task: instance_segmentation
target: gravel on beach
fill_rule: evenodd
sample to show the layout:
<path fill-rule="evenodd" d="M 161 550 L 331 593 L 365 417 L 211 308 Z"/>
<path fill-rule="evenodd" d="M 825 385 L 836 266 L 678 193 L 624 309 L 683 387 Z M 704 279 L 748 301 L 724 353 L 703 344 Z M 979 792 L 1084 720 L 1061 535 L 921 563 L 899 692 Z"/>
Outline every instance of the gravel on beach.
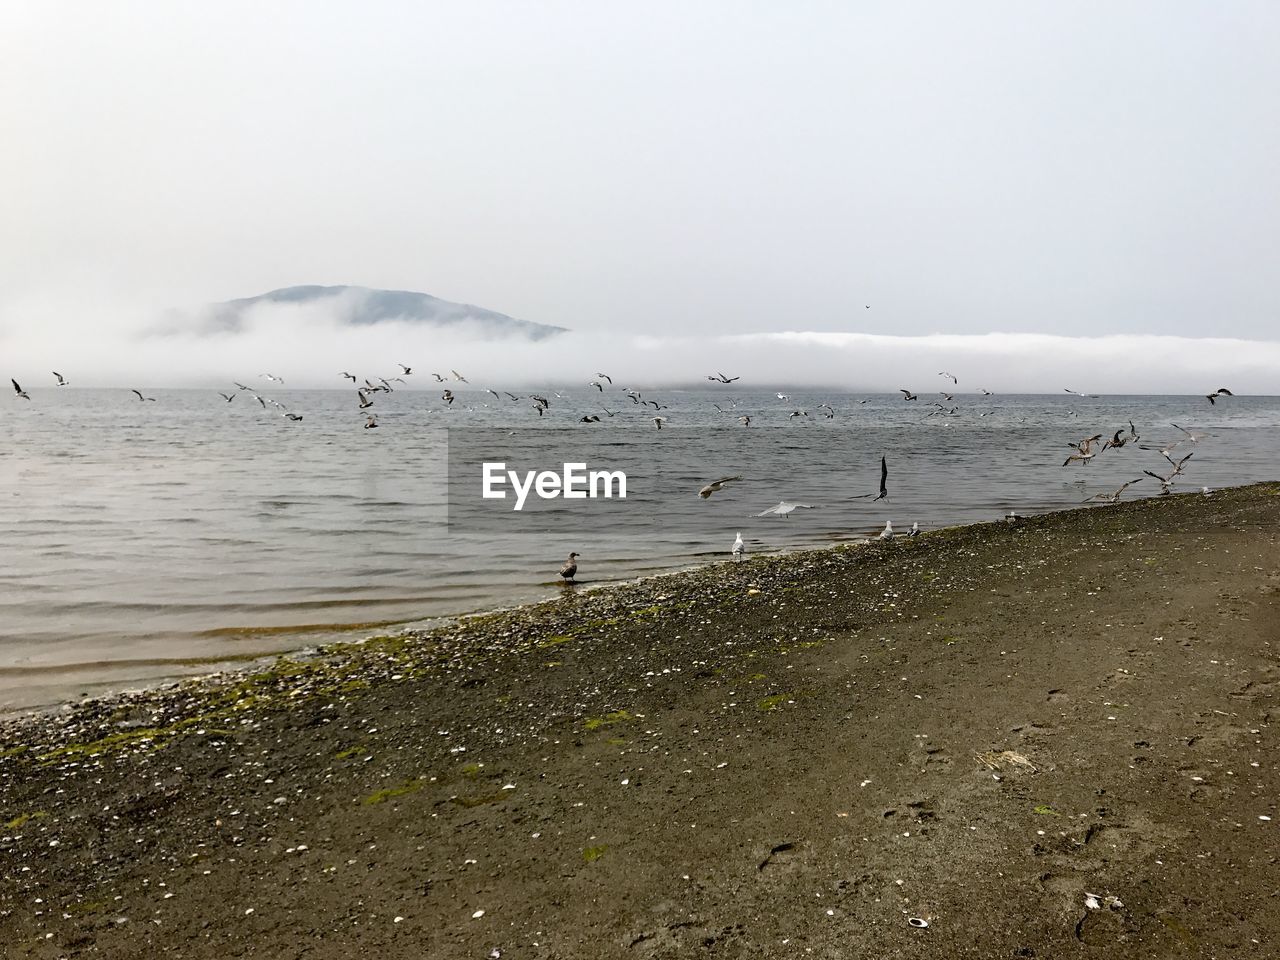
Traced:
<path fill-rule="evenodd" d="M 231 673 L 93 701 L 0 723 L 0 957 L 211 958 L 482 958 L 851 957 L 906 958 L 1280 956 L 1280 769 L 1273 743 L 1280 702 L 1280 483 L 1256 485 L 930 532 L 915 538 L 748 559 L 596 590 L 571 589 L 538 604 L 278 662 L 256 673 Z"/>

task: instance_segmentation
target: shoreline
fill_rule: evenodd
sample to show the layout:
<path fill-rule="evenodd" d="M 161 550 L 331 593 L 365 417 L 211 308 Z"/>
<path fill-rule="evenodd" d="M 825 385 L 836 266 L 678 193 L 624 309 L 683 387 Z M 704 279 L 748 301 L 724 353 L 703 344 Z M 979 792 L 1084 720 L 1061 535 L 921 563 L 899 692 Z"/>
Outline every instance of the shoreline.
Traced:
<path fill-rule="evenodd" d="M 355 945 L 388 956 L 662 957 L 714 949 L 729 956 L 826 955 L 849 946 L 874 957 L 1043 955 L 1102 944 L 1117 958 L 1189 948 L 1218 957 L 1274 949 L 1278 869 L 1269 854 L 1280 776 L 1266 749 L 1269 725 L 1279 717 L 1280 484 L 1268 483 L 934 530 L 920 537 L 725 560 L 460 619 L 430 631 L 329 646 L 310 659 L 278 658 L 267 670 L 223 673 L 75 704 L 68 710 L 0 718 L 0 897 L 0 935 L 19 956 L 341 956 Z M 1116 897 L 1121 906 L 1086 907 L 1084 893 Z"/>
<path fill-rule="evenodd" d="M 325 659 L 329 650 L 344 650 L 369 644 L 410 638 L 421 639 L 457 629 L 468 620 L 518 614 L 563 601 L 562 595 L 432 617 L 405 619 L 402 623 L 430 623 L 428 627 L 410 628 L 398 633 L 373 633 L 351 640 L 334 639 L 327 642 L 283 651 L 206 658 L 209 666 L 226 666 L 206 672 L 155 677 L 153 681 L 142 680 L 82 697 L 68 697 L 35 705 L 0 709 L 0 738 L 6 726 L 27 719 L 63 713 L 103 702 L 208 685 L 259 672 L 256 668 L 270 669 L 282 660 L 312 661 Z M 653 573 L 616 580 L 579 581 L 572 593 L 585 596 L 601 591 L 636 587 L 650 581 L 706 573 L 731 560 L 703 559 Z M 849 535 L 844 539 L 833 540 L 825 545 L 747 554 L 744 561 L 776 560 L 864 547 L 876 542 L 875 534 Z M 945 532 L 985 526 L 1007 526 L 1007 518 L 945 525 L 921 532 L 932 537 Z M 1068 508 L 1018 516 L 1020 522 L 1099 508 L 1083 504 Z M 81 664 L 69 667 L 49 666 L 31 671 L 44 674 L 81 669 Z M 109 668 L 128 665 L 130 661 L 110 661 L 93 665 Z M 1265 482 L 1220 488 L 1225 491 L 1262 486 Z M 898 533 L 896 540 L 905 541 L 905 533 Z M 1178 496 L 1196 496 L 1200 494 L 1189 493 Z M 548 581 L 547 586 L 560 584 Z"/>

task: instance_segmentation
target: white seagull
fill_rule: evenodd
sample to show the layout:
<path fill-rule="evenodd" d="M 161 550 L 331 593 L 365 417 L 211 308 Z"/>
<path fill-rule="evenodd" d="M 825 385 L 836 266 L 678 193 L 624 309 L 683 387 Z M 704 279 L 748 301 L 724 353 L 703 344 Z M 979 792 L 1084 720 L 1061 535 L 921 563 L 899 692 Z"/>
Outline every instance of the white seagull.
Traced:
<path fill-rule="evenodd" d="M 737 560 L 741 560 L 745 549 L 745 545 L 740 532 L 738 532 L 735 540 L 732 546 L 731 551 L 736 561 Z"/>
<path fill-rule="evenodd" d="M 756 515 L 757 517 L 761 517 L 769 515 L 777 515 L 785 517 L 795 510 L 800 508 L 807 509 L 812 509 L 813 505 L 801 503 L 793 503 L 785 501 L 781 501 L 780 503 Z"/>

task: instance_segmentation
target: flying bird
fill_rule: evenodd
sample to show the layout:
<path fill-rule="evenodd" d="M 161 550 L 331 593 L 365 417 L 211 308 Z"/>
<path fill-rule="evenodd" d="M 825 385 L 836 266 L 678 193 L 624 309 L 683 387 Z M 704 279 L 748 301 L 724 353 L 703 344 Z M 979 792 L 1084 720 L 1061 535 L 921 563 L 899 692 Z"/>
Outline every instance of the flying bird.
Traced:
<path fill-rule="evenodd" d="M 265 378 L 272 382 L 284 384 L 283 379 L 269 373 L 264 373 L 259 376 Z"/>
<path fill-rule="evenodd" d="M 456 381 L 464 382 L 470 382 L 456 370 L 451 370 L 453 377 Z"/>
<path fill-rule="evenodd" d="M 879 493 L 874 496 L 873 502 L 887 498 L 887 480 L 888 474 L 886 457 L 882 456 L 881 461 L 881 471 L 879 489 Z M 861 499 L 873 497 L 870 494 L 862 494 L 849 498 L 852 499 Z"/>
<path fill-rule="evenodd" d="M 801 503 L 794 503 L 782 501 L 778 504 L 754 516 L 763 517 L 769 515 L 777 515 L 785 517 L 797 509 L 813 509 L 812 505 Z"/>
<path fill-rule="evenodd" d="M 570 552 L 567 559 L 560 569 L 559 574 L 564 581 L 570 583 L 575 582 L 574 580 L 578 568 L 577 559 L 579 555 L 575 552 Z"/>
<path fill-rule="evenodd" d="M 740 376 L 728 377 L 721 372 L 717 372 L 717 374 L 707 376 L 707 380 L 719 382 L 725 384 L 729 384 L 740 379 Z"/>
<path fill-rule="evenodd" d="M 603 388 L 602 384 L 596 380 L 591 380 L 588 385 L 596 387 L 598 391 L 603 392 Z"/>
<path fill-rule="evenodd" d="M 282 416 L 294 422 L 303 420 L 303 416 L 290 412 L 286 412 L 282 414 Z"/>
<path fill-rule="evenodd" d="M 237 386 L 237 388 L 242 391 L 246 391 L 250 389 L 248 386 L 235 381 L 232 382 Z"/>
<path fill-rule="evenodd" d="M 790 397 L 780 392 L 775 394 L 777 398 L 782 401 L 789 401 Z"/>
<path fill-rule="evenodd" d="M 57 380 L 57 384 L 56 385 L 60 387 L 68 385 L 67 382 L 61 374 L 56 371 L 52 371 L 53 374 Z"/>
<path fill-rule="evenodd" d="M 752 419 L 749 415 L 743 415 L 738 418 L 738 421 L 743 424 L 744 427 L 749 427 Z"/>
<path fill-rule="evenodd" d="M 366 414 L 366 422 L 364 425 L 364 429 L 373 429 L 378 427 L 378 424 L 376 416 L 371 414 Z"/>
<path fill-rule="evenodd" d="M 403 372 L 403 375 L 407 376 L 412 374 L 412 369 L 410 366 L 400 363 L 396 364 L 401 367 Z"/>
<path fill-rule="evenodd" d="M 339 375 L 344 378 L 349 379 L 353 382 L 357 382 L 357 377 L 349 372 L 344 371 Z"/>
<path fill-rule="evenodd" d="M 584 423 L 597 423 L 601 422 L 601 418 L 597 415 L 585 415 L 579 419 L 579 422 Z"/>
<path fill-rule="evenodd" d="M 15 391 L 17 397 L 20 398 L 30 400 L 29 395 L 24 391 L 16 380 L 11 378 L 11 382 Z"/>
<path fill-rule="evenodd" d="M 743 478 L 739 475 L 720 478 L 707 484 L 700 489 L 698 495 L 703 499 L 708 499 L 714 493 L 721 491 L 724 484 L 735 481 L 739 481 Z"/>
<path fill-rule="evenodd" d="M 447 388 L 442 393 L 441 397 L 448 405 L 452 405 L 455 399 L 451 390 Z"/>
<path fill-rule="evenodd" d="M 908 390 L 900 388 L 900 392 L 904 394 L 903 401 L 914 401 L 918 399 L 917 395 L 912 393 Z"/>
<path fill-rule="evenodd" d="M 1096 501 L 1112 503 L 1116 503 L 1125 489 L 1134 484 L 1141 481 L 1142 477 L 1137 479 L 1129 481 L 1124 484 L 1112 494 L 1098 494 L 1086 499 L 1085 503 Z"/>
<path fill-rule="evenodd" d="M 253 394 L 253 398 L 259 402 L 261 406 L 265 409 L 266 403 L 263 397 Z"/>
<path fill-rule="evenodd" d="M 1064 392 L 1074 395 L 1086 398 L 1099 398 L 1099 395 L 1085 394 L 1068 388 L 1064 388 Z"/>
<path fill-rule="evenodd" d="M 431 376 L 433 377 L 439 382 L 443 382 L 446 380 L 439 374 L 432 371 Z"/>
<path fill-rule="evenodd" d="M 1216 397 L 1221 396 L 1235 396 L 1228 388 L 1219 388 L 1211 394 L 1206 395 L 1206 398 L 1212 405 L 1216 403 Z"/>
<path fill-rule="evenodd" d="M 141 392 L 133 388 L 131 392 L 135 393 L 140 401 L 153 401 L 157 398 L 144 396 Z"/>
<path fill-rule="evenodd" d="M 227 394 L 219 392 L 219 396 L 223 398 L 228 403 L 233 401 L 236 395 L 237 394 Z"/>
<path fill-rule="evenodd" d="M 596 377 L 603 379 L 607 381 L 612 385 L 613 383 L 612 378 L 608 374 L 597 372 Z"/>
<path fill-rule="evenodd" d="M 357 392 L 359 400 L 359 409 L 366 409 L 374 404 L 363 391 L 359 390 Z"/>
<path fill-rule="evenodd" d="M 953 384 L 958 385 L 958 379 L 952 374 L 948 372 L 943 371 L 938 374 L 939 376 L 943 376 L 948 378 L 952 380 Z"/>
<path fill-rule="evenodd" d="M 652 418 L 655 425 L 657 429 L 662 430 L 663 424 L 667 422 L 668 418 L 659 416 Z"/>

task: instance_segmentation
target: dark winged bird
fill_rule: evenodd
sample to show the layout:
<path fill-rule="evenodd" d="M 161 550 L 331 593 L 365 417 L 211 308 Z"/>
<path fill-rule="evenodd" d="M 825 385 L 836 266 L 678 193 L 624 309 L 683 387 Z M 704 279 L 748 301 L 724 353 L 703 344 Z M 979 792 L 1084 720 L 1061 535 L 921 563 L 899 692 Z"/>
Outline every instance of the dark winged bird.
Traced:
<path fill-rule="evenodd" d="M 566 582 L 573 582 L 578 568 L 577 559 L 579 555 L 575 552 L 570 552 L 565 562 L 562 566 L 559 572 L 560 577 Z"/>
<path fill-rule="evenodd" d="M 903 400 L 908 401 L 914 401 L 918 399 L 917 395 L 916 395 L 905 389 L 900 388 L 900 392 L 904 394 Z"/>
<path fill-rule="evenodd" d="M 157 398 L 144 396 L 140 391 L 136 389 L 132 389 L 131 393 L 132 391 L 137 396 L 140 401 L 153 401 Z"/>
<path fill-rule="evenodd" d="M 873 502 L 878 500 L 887 498 L 887 478 L 888 474 L 886 457 L 882 456 L 881 461 L 881 471 L 879 489 L 879 493 L 873 497 Z M 849 499 L 857 499 L 872 498 L 872 494 L 864 494 L 852 497 Z"/>
<path fill-rule="evenodd" d="M 30 400 L 29 395 L 24 391 L 16 380 L 11 378 L 11 382 L 15 391 L 17 397 L 20 398 Z"/>
<path fill-rule="evenodd" d="M 699 491 L 699 496 L 704 499 L 708 499 L 712 494 L 718 492 L 722 489 L 724 484 L 742 479 L 741 475 L 720 478 L 709 483 L 702 487 Z"/>
<path fill-rule="evenodd" d="M 1206 399 L 1208 399 L 1211 405 L 1216 403 L 1216 397 L 1221 396 L 1235 396 L 1228 388 L 1219 388 L 1211 394 L 1206 395 Z"/>
<path fill-rule="evenodd" d="M 57 385 L 59 387 L 68 385 L 67 382 L 61 374 L 56 371 L 52 371 L 53 374 L 57 380 Z"/>
<path fill-rule="evenodd" d="M 728 377 L 721 372 L 717 372 L 714 376 L 708 375 L 706 380 L 719 382 L 725 384 L 729 384 L 740 379 L 740 376 L 734 377 Z"/>

